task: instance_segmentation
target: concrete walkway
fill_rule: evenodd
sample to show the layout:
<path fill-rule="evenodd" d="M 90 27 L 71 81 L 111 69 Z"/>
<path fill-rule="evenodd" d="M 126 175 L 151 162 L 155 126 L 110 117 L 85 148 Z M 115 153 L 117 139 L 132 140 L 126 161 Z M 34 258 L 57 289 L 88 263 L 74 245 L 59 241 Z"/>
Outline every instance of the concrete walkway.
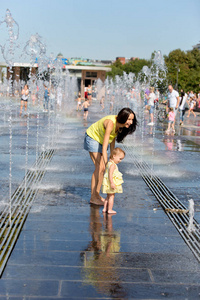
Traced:
<path fill-rule="evenodd" d="M 117 211 L 117 215 L 110 216 L 102 214 L 102 207 L 90 206 L 90 180 L 93 170 L 93 166 L 88 154 L 83 148 L 83 138 L 86 127 L 99 117 L 91 109 L 88 124 L 82 123 L 82 115 L 63 121 L 63 129 L 62 134 L 59 138 L 56 152 L 41 185 L 36 199 L 0 281 L 0 299 L 146 299 L 200 299 L 200 265 L 150 191 L 138 173 L 134 165 L 128 156 L 119 166 L 119 170 L 124 174 L 124 193 L 116 196 L 114 207 Z M 198 170 L 192 172 L 192 165 L 199 156 L 197 152 L 188 151 L 182 152 L 184 159 L 174 157 L 182 153 L 166 150 L 165 137 L 160 130 L 160 135 L 155 143 L 159 145 L 155 151 L 157 155 L 155 161 L 161 154 L 168 157 L 168 167 L 173 171 L 170 178 L 169 172 L 160 173 L 168 185 L 184 199 L 189 197 L 187 187 L 191 188 L 190 193 L 195 192 L 194 187 L 199 187 L 195 182 Z M 187 161 L 187 174 L 182 174 L 181 178 L 174 175 L 174 168 L 181 173 L 186 156 L 191 161 Z M 185 189 L 181 194 L 180 182 L 186 183 Z M 187 145 L 185 135 L 181 135 L 182 144 Z M 161 164 L 157 163 L 154 167 L 157 172 Z M 177 142 L 177 136 L 174 136 L 173 143 Z M 146 144 L 150 137 L 147 132 Z M 139 139 L 139 132 L 135 139 Z M 194 178 L 193 185 L 190 178 Z"/>

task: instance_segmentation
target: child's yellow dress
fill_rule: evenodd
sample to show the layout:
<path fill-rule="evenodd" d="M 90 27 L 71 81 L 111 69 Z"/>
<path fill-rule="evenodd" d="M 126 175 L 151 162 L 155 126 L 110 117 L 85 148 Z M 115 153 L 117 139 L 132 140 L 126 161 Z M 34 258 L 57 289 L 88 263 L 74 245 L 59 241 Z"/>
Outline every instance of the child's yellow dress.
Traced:
<path fill-rule="evenodd" d="M 122 176 L 124 175 L 120 172 L 119 171 L 117 165 L 112 161 L 110 160 L 107 164 L 106 169 L 104 175 L 102 186 L 102 193 L 110 194 L 115 193 L 121 193 L 123 192 L 122 185 L 123 181 L 124 183 Z M 113 181 L 116 187 L 116 189 L 112 189 L 110 185 L 109 175 L 109 171 L 110 167 L 113 163 L 115 165 L 115 169 L 113 173 Z"/>

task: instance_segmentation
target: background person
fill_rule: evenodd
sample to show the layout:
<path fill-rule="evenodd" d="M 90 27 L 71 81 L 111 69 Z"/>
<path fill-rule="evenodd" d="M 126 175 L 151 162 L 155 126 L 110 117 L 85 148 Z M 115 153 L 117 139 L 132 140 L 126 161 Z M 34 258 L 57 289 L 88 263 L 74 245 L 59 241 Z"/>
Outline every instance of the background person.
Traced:
<path fill-rule="evenodd" d="M 84 112 L 83 119 L 86 120 L 87 120 L 88 114 L 88 107 L 90 106 L 89 99 L 86 98 L 84 103 L 82 105 L 83 110 L 84 108 Z"/>
<path fill-rule="evenodd" d="M 175 116 L 175 113 L 172 107 L 169 108 L 168 121 L 168 127 L 166 131 L 166 134 L 170 134 L 171 131 L 174 135 L 175 132 L 174 125 Z"/>
<path fill-rule="evenodd" d="M 48 111 L 49 96 L 50 92 L 49 94 L 49 90 L 47 86 L 45 86 L 44 95 L 44 104 L 43 102 L 44 111 Z"/>
<path fill-rule="evenodd" d="M 179 95 L 179 93 L 175 90 L 173 89 L 172 85 L 169 85 L 168 87 L 169 93 L 168 91 L 168 96 L 167 111 L 169 110 L 169 107 L 172 107 L 175 114 L 175 118 L 176 117 L 176 115 L 180 100 Z M 174 125 L 175 123 L 175 119 L 174 120 Z"/>
<path fill-rule="evenodd" d="M 150 107 L 149 113 L 150 119 L 150 123 L 147 124 L 150 125 L 154 125 L 153 119 L 154 107 L 154 102 L 156 98 L 154 91 L 154 88 L 152 87 L 150 88 L 150 92 L 149 96 L 146 96 L 148 100 L 148 104 Z"/>
<path fill-rule="evenodd" d="M 27 107 L 29 92 L 28 86 L 29 85 L 25 84 L 23 90 L 22 88 L 21 96 L 21 100 L 20 113 L 21 116 L 22 112 L 23 107 L 25 107 L 25 112 L 27 111 Z"/>
<path fill-rule="evenodd" d="M 181 94 L 179 106 L 180 116 L 180 125 L 183 125 L 184 118 L 185 112 L 185 107 L 187 99 L 187 94 L 185 93 L 184 92 L 182 88 L 181 91 L 180 96 Z"/>
<path fill-rule="evenodd" d="M 187 117 L 189 117 L 191 112 L 193 112 L 191 113 L 195 116 L 193 117 L 196 117 L 196 115 L 193 110 L 194 109 L 196 105 L 196 101 L 195 96 L 191 97 L 190 98 L 188 104 L 189 105 L 189 109 Z"/>

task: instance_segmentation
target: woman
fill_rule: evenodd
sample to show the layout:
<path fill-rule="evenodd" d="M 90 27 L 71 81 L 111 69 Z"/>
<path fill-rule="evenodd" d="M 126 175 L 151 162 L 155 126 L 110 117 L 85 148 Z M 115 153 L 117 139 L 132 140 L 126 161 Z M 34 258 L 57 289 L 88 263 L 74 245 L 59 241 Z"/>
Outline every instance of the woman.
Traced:
<path fill-rule="evenodd" d="M 180 125 L 183 125 L 183 123 L 185 112 L 185 108 L 187 107 L 185 107 L 187 99 L 187 95 L 188 94 L 184 93 L 183 89 L 181 89 L 180 98 L 179 108 L 180 114 Z"/>
<path fill-rule="evenodd" d="M 28 86 L 29 85 L 25 84 L 23 89 L 22 90 L 21 95 L 21 99 L 20 114 L 21 117 L 23 106 L 25 106 L 25 112 L 27 111 L 27 107 L 28 99 L 29 91 Z"/>
<path fill-rule="evenodd" d="M 124 108 L 116 115 L 110 115 L 103 118 L 93 124 L 87 129 L 84 141 L 84 149 L 88 151 L 93 162 L 95 166 L 94 172 L 92 176 L 91 185 L 91 196 L 90 203 L 98 205 L 104 205 L 104 200 L 99 194 L 107 161 L 107 152 L 108 144 L 110 144 L 110 153 L 115 147 L 115 138 L 117 142 L 122 142 L 127 135 L 132 133 L 136 130 L 137 122 L 136 116 L 134 112 L 129 108 Z"/>
<path fill-rule="evenodd" d="M 87 92 L 88 99 L 90 102 L 91 104 L 92 96 L 92 90 L 91 85 L 88 85 Z"/>

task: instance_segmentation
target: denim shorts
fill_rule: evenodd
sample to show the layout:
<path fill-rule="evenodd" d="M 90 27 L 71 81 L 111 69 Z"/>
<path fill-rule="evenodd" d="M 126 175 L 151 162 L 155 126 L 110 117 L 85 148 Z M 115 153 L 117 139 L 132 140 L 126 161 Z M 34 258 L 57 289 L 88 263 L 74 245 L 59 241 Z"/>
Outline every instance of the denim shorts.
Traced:
<path fill-rule="evenodd" d="M 84 144 L 84 149 L 90 152 L 93 152 L 98 153 L 96 152 L 102 153 L 102 145 L 93 139 L 85 133 Z"/>

